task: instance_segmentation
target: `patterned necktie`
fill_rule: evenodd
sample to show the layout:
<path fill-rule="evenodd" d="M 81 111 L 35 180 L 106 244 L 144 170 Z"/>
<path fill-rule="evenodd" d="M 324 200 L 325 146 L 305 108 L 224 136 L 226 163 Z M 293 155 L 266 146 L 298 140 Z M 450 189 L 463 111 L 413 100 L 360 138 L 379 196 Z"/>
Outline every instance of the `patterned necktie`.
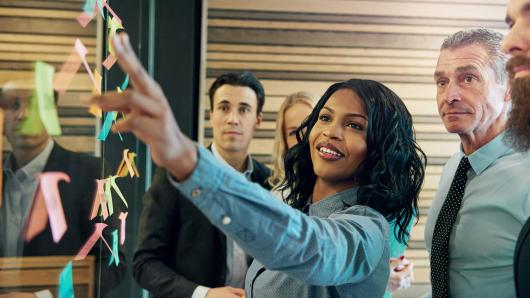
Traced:
<path fill-rule="evenodd" d="M 463 157 L 460 162 L 457 169 L 445 201 L 441 209 L 435 224 L 432 242 L 431 253 L 431 272 L 432 294 L 433 298 L 449 297 L 448 282 L 449 250 L 449 238 L 455 221 L 460 208 L 465 189 L 467 178 L 467 173 L 471 166 L 467 157 Z"/>

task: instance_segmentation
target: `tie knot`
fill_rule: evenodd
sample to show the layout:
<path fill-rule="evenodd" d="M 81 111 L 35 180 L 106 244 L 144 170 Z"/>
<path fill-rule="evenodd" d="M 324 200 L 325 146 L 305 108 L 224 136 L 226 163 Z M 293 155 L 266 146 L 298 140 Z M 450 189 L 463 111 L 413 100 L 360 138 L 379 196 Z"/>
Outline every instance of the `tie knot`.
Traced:
<path fill-rule="evenodd" d="M 470 168 L 471 170 L 471 165 L 468 158 L 465 155 L 461 160 L 458 166 L 457 171 L 462 171 L 467 172 Z"/>

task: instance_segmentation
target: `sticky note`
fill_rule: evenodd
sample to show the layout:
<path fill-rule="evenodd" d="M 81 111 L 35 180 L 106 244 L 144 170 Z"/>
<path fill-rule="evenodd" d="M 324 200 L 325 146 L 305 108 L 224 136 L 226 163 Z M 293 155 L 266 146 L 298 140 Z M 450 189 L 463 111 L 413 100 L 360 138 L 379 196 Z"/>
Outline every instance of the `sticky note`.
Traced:
<path fill-rule="evenodd" d="M 91 235 L 87 241 L 80 250 L 74 259 L 75 260 L 81 260 L 85 259 L 88 254 L 95 244 L 100 237 L 104 243 L 109 250 L 112 254 L 114 253 L 108 243 L 103 236 L 102 232 L 107 226 L 107 224 L 103 223 L 95 223 L 95 228 L 93 234 Z"/>
<path fill-rule="evenodd" d="M 132 152 L 129 152 L 129 149 L 124 149 L 123 152 L 123 157 L 117 171 L 116 176 L 123 177 L 125 177 L 128 173 L 132 179 L 136 175 L 136 177 L 140 177 L 139 173 L 136 167 L 135 161 L 136 153 Z"/>
<path fill-rule="evenodd" d="M 114 230 L 112 233 L 112 253 L 110 258 L 109 259 L 109 266 L 114 262 L 116 266 L 118 266 L 120 261 L 119 259 L 118 246 L 118 230 Z"/>
<path fill-rule="evenodd" d="M 49 135 L 57 136 L 62 135 L 53 92 L 53 83 L 54 69 L 50 64 L 39 61 L 35 63 L 35 88 L 33 94 L 29 99 L 27 116 L 26 116 L 21 124 L 19 132 L 24 135 L 36 135 L 41 134 L 42 130 L 45 128 Z"/>
<path fill-rule="evenodd" d="M 75 44 L 75 48 L 91 80 L 95 89 L 96 89 L 97 94 L 101 94 L 101 84 L 98 84 L 94 75 L 86 59 L 86 55 L 88 54 L 88 51 L 80 39 L 76 39 Z"/>
<path fill-rule="evenodd" d="M 62 65 L 60 71 L 55 75 L 54 82 L 54 88 L 59 94 L 63 94 L 67 91 L 69 87 L 80 67 L 82 62 L 79 56 L 76 52 L 75 47 Z"/>
<path fill-rule="evenodd" d="M 107 178 L 108 183 L 110 182 L 111 185 L 113 190 L 116 192 L 121 199 L 125 206 L 128 208 L 128 204 L 123 195 L 121 192 L 121 191 L 116 183 L 116 178 L 118 178 L 118 176 L 114 176 Z"/>
<path fill-rule="evenodd" d="M 100 208 L 101 206 L 101 210 L 103 217 L 104 221 L 109 216 L 107 208 L 106 200 L 104 191 L 104 187 L 106 180 L 107 179 L 97 179 L 96 181 L 97 185 L 96 192 L 93 202 L 92 209 L 89 218 L 90 220 L 94 219 L 97 215 Z"/>
<path fill-rule="evenodd" d="M 104 189 L 105 189 L 104 194 L 105 192 L 105 198 L 107 203 L 108 213 L 110 217 L 112 215 L 114 210 L 113 208 L 112 191 L 111 192 L 112 186 L 109 180 L 107 179 L 106 178 Z"/>
<path fill-rule="evenodd" d="M 109 5 L 106 1 L 103 1 L 103 4 L 106 9 L 107 7 L 108 12 L 112 15 L 112 17 L 115 21 L 117 23 L 122 24 L 122 22 L 121 20 Z"/>
<path fill-rule="evenodd" d="M 61 298 L 73 298 L 74 296 L 73 280 L 72 273 L 72 261 L 69 261 L 60 274 L 59 278 L 58 297 Z"/>
<path fill-rule="evenodd" d="M 115 56 L 115 54 L 114 49 L 112 44 L 112 40 L 118 29 L 123 29 L 123 27 L 120 20 L 114 17 L 109 19 L 107 27 L 108 27 L 108 38 L 109 52 L 111 56 Z"/>
<path fill-rule="evenodd" d="M 34 237 L 42 232 L 45 228 L 49 219 L 52 236 L 55 243 L 58 243 L 66 231 L 67 230 L 67 226 L 58 186 L 59 181 L 63 181 L 70 182 L 70 177 L 66 174 L 62 172 L 46 172 L 39 175 L 39 182 L 31 211 L 29 220 L 25 229 L 24 238 L 27 242 L 31 241 Z"/>
<path fill-rule="evenodd" d="M 112 55 L 110 53 L 104 61 L 103 61 L 102 65 L 108 70 L 110 70 L 112 66 L 116 63 L 117 59 Z"/>
<path fill-rule="evenodd" d="M 129 82 L 129 76 L 127 73 L 126 76 L 120 87 L 121 90 L 125 90 L 128 86 Z"/>
<path fill-rule="evenodd" d="M 39 114 L 43 124 L 49 135 L 55 136 L 59 136 L 62 134 L 54 97 L 53 79 L 55 70 L 52 65 L 39 61 L 35 63 L 35 94 L 38 104 Z"/>
<path fill-rule="evenodd" d="M 46 228 L 48 220 L 48 216 L 42 192 L 37 191 L 31 208 L 29 218 L 24 229 L 24 237 L 23 237 L 26 242 L 30 242 L 33 238 L 42 232 Z"/>
<path fill-rule="evenodd" d="M 125 235 L 126 235 L 125 231 L 126 225 L 126 220 L 128 213 L 129 212 L 120 212 L 119 216 L 120 222 L 120 245 L 123 245 L 125 241 Z"/>
<path fill-rule="evenodd" d="M 97 137 L 97 139 L 101 141 L 105 141 L 110 131 L 112 124 L 115 119 L 117 112 L 112 111 L 114 112 L 108 112 L 106 113 L 104 121 L 100 131 Z"/>
<path fill-rule="evenodd" d="M 50 225 L 54 242 L 58 243 L 66 231 L 67 229 L 67 225 L 62 204 L 58 186 L 59 181 L 70 182 L 70 178 L 66 173 L 60 172 L 44 172 L 40 176 L 39 190 L 42 194 L 47 208 Z"/>

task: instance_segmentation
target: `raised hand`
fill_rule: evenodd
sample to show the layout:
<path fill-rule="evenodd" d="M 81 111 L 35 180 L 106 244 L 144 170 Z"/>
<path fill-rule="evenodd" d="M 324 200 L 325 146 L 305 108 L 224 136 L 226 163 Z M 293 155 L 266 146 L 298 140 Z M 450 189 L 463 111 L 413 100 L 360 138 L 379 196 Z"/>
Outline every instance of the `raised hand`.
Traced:
<path fill-rule="evenodd" d="M 120 93 L 110 92 L 92 98 L 91 102 L 99 105 L 103 111 L 117 111 L 125 113 L 126 117 L 118 121 L 113 128 L 113 132 L 131 132 L 150 147 L 153 160 L 156 164 L 169 170 L 172 175 L 179 180 L 183 180 L 189 176 L 197 164 L 197 151 L 194 143 L 182 133 L 173 115 L 164 93 L 158 83 L 150 77 L 133 51 L 127 33 L 121 33 L 113 37 L 112 41 L 118 62 L 123 71 L 129 74 L 130 82 L 133 88 Z"/>

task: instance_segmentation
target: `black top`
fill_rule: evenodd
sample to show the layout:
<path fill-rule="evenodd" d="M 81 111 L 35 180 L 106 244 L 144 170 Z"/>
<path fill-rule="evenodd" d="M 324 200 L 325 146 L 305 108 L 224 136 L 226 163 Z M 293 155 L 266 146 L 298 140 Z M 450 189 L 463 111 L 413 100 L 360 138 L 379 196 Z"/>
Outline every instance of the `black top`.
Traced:
<path fill-rule="evenodd" d="M 157 170 L 153 184 L 144 196 L 143 201 L 144 205 L 140 220 L 138 243 L 133 262 L 133 274 L 139 285 L 146 289 L 155 297 L 161 297 L 190 298 L 197 286 L 217 287 L 224 286 L 226 274 L 226 236 L 217 229 L 193 204 L 183 197 L 180 193 L 169 181 L 165 170 Z M 265 188 L 270 189 L 267 180 L 270 175 L 270 169 L 253 159 L 254 170 L 251 176 L 251 181 L 258 183 Z"/>
<path fill-rule="evenodd" d="M 514 256 L 514 276 L 516 288 L 517 297 L 524 298 L 530 297 L 530 217 L 526 222 L 521 231 L 518 238 L 516 245 Z"/>
<path fill-rule="evenodd" d="M 54 243 L 49 223 L 45 230 L 23 246 L 23 256 L 40 256 L 63 255 L 75 256 L 92 234 L 94 230 L 94 224 L 100 220 L 99 216 L 93 220 L 89 220 L 90 213 L 95 193 L 96 185 L 95 180 L 102 176 L 101 167 L 102 163 L 101 159 L 88 155 L 67 150 L 55 143 L 44 168 L 43 172 L 57 171 L 66 173 L 70 178 L 70 183 L 59 182 L 59 191 L 67 225 L 67 230 L 59 242 Z M 100 268 L 102 269 L 101 276 L 101 294 L 105 293 L 120 282 L 125 274 L 125 256 L 121 250 L 119 254 L 120 260 L 120 266 L 108 266 L 110 253 L 100 239 L 89 253 L 96 256 L 96 268 L 95 285 L 99 284 L 97 279 Z M 119 229 L 120 223 L 117 215 L 113 215 L 104 222 L 109 225 L 102 233 L 110 246 L 112 238 L 111 234 L 113 230 Z M 119 212 L 121 208 L 120 204 L 115 204 L 115 212 Z M 102 251 L 102 258 L 98 257 L 101 245 Z"/>

